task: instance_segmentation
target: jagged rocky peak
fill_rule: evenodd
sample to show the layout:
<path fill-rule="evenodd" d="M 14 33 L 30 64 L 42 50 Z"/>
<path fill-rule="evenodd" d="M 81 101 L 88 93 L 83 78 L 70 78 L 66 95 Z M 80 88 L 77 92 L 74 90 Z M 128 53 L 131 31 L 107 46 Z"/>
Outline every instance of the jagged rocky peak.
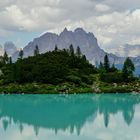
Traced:
<path fill-rule="evenodd" d="M 64 32 L 68 32 L 68 29 L 65 27 L 63 31 Z"/>
<path fill-rule="evenodd" d="M 54 37 L 59 36 L 57 34 L 49 32 L 47 32 L 41 36 L 40 37 L 40 38 L 51 37 L 56 36 Z M 38 39 L 38 38 L 37 37 L 37 39 Z"/>
<path fill-rule="evenodd" d="M 74 32 L 85 33 L 87 32 L 82 28 L 76 28 L 74 31 Z"/>
<path fill-rule="evenodd" d="M 59 37 L 64 36 L 70 35 L 74 33 L 73 32 L 69 30 L 65 27 L 63 31 L 58 35 Z"/>
<path fill-rule="evenodd" d="M 87 58 L 90 62 L 94 64 L 98 62 L 103 61 L 104 57 L 106 53 L 99 47 L 97 40 L 93 33 L 89 32 L 87 32 L 82 28 L 78 28 L 73 31 L 71 31 L 66 28 L 58 35 L 54 33 L 49 33 L 47 32 L 40 36 L 41 37 L 36 38 L 26 46 L 23 49 L 24 53 L 24 57 L 26 57 L 34 55 L 35 46 L 38 45 L 40 53 L 45 53 L 45 52 L 54 50 L 55 46 L 56 44 L 60 50 L 65 48 L 68 49 L 71 43 L 76 51 L 77 46 L 79 46 L 81 50 L 81 51 Z M 12 58 L 16 61 L 16 60 L 18 57 L 18 53 L 15 53 Z M 109 55 L 110 59 L 110 60 L 114 62 L 114 57 L 116 58 L 115 56 Z"/>

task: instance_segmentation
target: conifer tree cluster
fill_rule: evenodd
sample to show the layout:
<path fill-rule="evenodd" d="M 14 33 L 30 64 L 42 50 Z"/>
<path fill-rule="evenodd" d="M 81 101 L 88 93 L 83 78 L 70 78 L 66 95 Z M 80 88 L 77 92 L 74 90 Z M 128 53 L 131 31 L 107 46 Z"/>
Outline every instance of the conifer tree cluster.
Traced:
<path fill-rule="evenodd" d="M 126 58 L 125 62 L 124 63 L 123 68 L 122 70 L 118 70 L 115 66 L 115 64 L 112 64 L 111 68 L 110 65 L 109 59 L 107 53 L 104 58 L 104 63 L 100 62 L 99 68 L 100 74 L 100 78 L 102 81 L 111 83 L 115 82 L 119 83 L 120 82 L 127 82 L 135 80 L 133 73 L 135 71 L 135 67 L 131 59 L 130 58 Z"/>
<path fill-rule="evenodd" d="M 56 44 L 53 50 L 55 51 L 44 53 L 46 54 L 40 54 L 39 48 L 37 44 L 35 47 L 34 54 L 34 56 L 26 58 L 24 56 L 24 51 L 21 49 L 19 52 L 19 58 L 16 63 L 12 63 L 12 57 L 9 57 L 7 53 L 5 52 L 2 58 L 1 57 L 0 67 L 3 72 L 4 75 L 0 78 L 3 79 L 4 83 L 30 83 L 35 82 L 53 84 L 57 84 L 67 82 L 69 82 L 77 84 L 83 84 L 81 83 L 92 84 L 94 81 L 92 75 L 98 74 L 101 81 L 111 83 L 128 82 L 133 81 L 136 79 L 133 74 L 135 70 L 134 64 L 133 63 L 130 58 L 127 58 L 124 63 L 123 68 L 122 70 L 118 70 L 115 66 L 115 64 L 110 64 L 109 58 L 107 54 L 104 57 L 104 62 L 100 62 L 100 64 L 98 68 L 97 68 L 88 62 L 90 61 L 87 60 L 85 55 L 83 55 L 79 46 L 74 50 L 74 48 L 72 44 L 71 44 L 68 49 L 59 50 Z"/>
<path fill-rule="evenodd" d="M 91 64 L 90 64 L 86 58 L 81 52 L 80 47 L 77 47 L 76 53 L 74 50 L 73 45 L 70 45 L 69 50 L 65 50 L 67 49 L 59 50 L 56 45 L 54 51 L 39 55 L 39 50 L 38 46 L 36 46 L 34 52 L 34 56 L 26 58 L 23 59 L 24 53 L 22 49 L 19 53 L 19 60 L 11 65 L 7 64 L 3 69 L 5 77 L 4 78 L 5 83 L 10 83 L 14 82 L 19 83 L 30 83 L 35 82 L 53 84 L 58 84 L 66 82 L 71 82 L 79 85 L 83 83 L 92 84 L 93 82 L 90 77 L 89 75 L 95 73 L 97 73 L 97 69 Z"/>

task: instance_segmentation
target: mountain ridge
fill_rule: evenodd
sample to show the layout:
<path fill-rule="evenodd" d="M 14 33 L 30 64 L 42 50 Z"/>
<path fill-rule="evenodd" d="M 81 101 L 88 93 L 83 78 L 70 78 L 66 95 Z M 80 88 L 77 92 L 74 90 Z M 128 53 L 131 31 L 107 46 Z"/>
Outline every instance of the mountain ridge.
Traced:
<path fill-rule="evenodd" d="M 59 49 L 68 49 L 71 44 L 73 45 L 75 51 L 78 45 L 79 46 L 82 52 L 92 64 L 99 64 L 101 60 L 102 62 L 106 53 L 109 57 L 111 63 L 119 63 L 124 61 L 124 59 L 123 57 L 119 57 L 113 54 L 105 52 L 103 49 L 102 50 L 98 44 L 97 38 L 95 36 L 92 32 L 87 32 L 82 28 L 77 28 L 73 31 L 71 31 L 66 28 L 59 34 L 49 32 L 47 32 L 43 34 L 37 38 L 34 38 L 33 41 L 29 42 L 23 49 L 24 55 L 24 57 L 33 56 L 34 54 L 35 46 L 38 45 L 40 53 L 43 53 L 54 50 L 56 44 Z M 19 53 L 18 51 L 14 53 L 12 57 L 13 61 L 16 61 L 18 57 L 18 53 Z"/>

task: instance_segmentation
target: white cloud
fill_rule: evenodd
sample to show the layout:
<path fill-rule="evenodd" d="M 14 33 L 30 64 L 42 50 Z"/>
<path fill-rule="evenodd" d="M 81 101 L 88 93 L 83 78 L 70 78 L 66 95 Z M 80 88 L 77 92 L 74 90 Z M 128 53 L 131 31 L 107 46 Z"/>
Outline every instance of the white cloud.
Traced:
<path fill-rule="evenodd" d="M 60 32 L 66 25 L 69 29 L 73 29 L 80 26 L 84 28 L 88 31 L 93 32 L 97 37 L 102 48 L 109 50 L 108 48 L 115 48 L 123 44 L 128 43 L 132 43 L 134 44 L 140 42 L 139 40 L 140 32 L 139 28 L 140 22 L 140 0 L 132 0 L 134 1 L 128 0 L 117 1 L 111 0 L 73 0 L 69 1 L 63 0 L 26 0 L 22 1 L 16 0 L 5 0 L 0 2 L 0 36 L 8 36 L 8 34 L 19 32 L 40 31 L 38 32 L 51 31 Z"/>
<path fill-rule="evenodd" d="M 140 45 L 133 45 L 125 44 L 127 45 L 123 45 L 116 48 L 111 48 L 107 51 L 114 53 L 119 56 L 134 57 L 136 57 L 140 55 Z"/>
<path fill-rule="evenodd" d="M 110 10 L 110 7 L 104 4 L 97 4 L 95 7 L 96 11 L 99 12 L 105 12 Z"/>

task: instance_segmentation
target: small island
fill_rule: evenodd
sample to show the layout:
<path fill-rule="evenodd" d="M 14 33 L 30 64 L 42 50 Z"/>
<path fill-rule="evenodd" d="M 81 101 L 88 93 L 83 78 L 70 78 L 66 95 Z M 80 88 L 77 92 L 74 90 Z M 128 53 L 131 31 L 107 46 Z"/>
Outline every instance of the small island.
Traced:
<path fill-rule="evenodd" d="M 0 76 L 0 93 L 13 94 L 17 94 L 21 93 L 28 94 L 44 94 L 73 93 L 140 93 L 140 82 L 139 78 L 135 77 L 133 73 L 135 69 L 134 65 L 130 58 L 126 58 L 122 70 L 117 69 L 114 64 L 110 64 L 109 59 L 107 53 L 104 58 L 104 62 L 100 62 L 100 66 L 95 66 L 90 63 L 86 58 L 86 56 L 81 53 L 80 47 L 78 46 L 76 52 L 71 44 L 69 49 L 58 50 L 57 44 L 52 52 L 50 51 L 43 54 L 39 54 L 39 47 L 36 45 L 34 52 L 34 56 L 31 56 L 27 58 L 24 58 L 24 53 L 22 49 L 19 53 L 19 57 L 17 61 L 13 63 L 11 57 L 8 57 L 7 53 L 5 52 L 3 57 L 1 57 L 0 67 L 1 71 Z"/>

